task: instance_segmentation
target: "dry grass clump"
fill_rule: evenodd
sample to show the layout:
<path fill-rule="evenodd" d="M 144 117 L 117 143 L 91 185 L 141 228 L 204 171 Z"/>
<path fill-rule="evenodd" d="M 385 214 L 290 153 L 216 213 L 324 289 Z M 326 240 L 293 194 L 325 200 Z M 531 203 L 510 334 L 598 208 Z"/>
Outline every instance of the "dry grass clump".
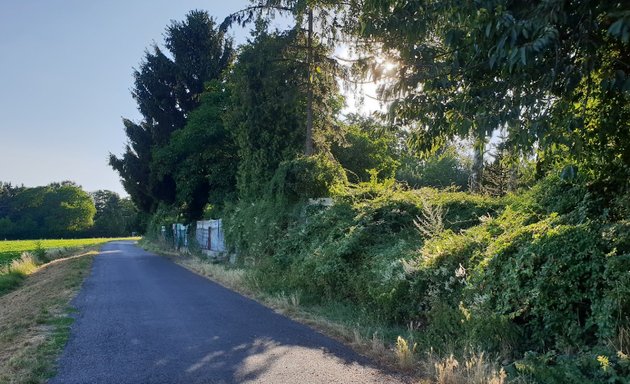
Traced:
<path fill-rule="evenodd" d="M 11 262 L 8 267 L 8 273 L 15 273 L 24 276 L 30 275 L 32 273 L 37 269 L 37 265 L 33 256 L 33 255 L 28 252 L 24 252 L 19 259 L 16 259 Z"/>
<path fill-rule="evenodd" d="M 616 337 L 609 342 L 610 346 L 613 350 L 617 351 L 617 356 L 621 359 L 628 361 L 630 361 L 630 328 L 624 327 L 620 327 L 617 333 Z"/>
<path fill-rule="evenodd" d="M 208 277 L 225 286 L 237 290 L 241 290 L 245 285 L 245 272 L 243 269 L 227 268 L 222 265 L 209 262 L 195 258 L 187 257 L 188 258 L 176 259 L 175 261 L 187 268 L 201 275 Z"/>
<path fill-rule="evenodd" d="M 399 335 L 395 347 L 395 353 L 399 366 L 404 369 L 409 369 L 416 363 L 415 354 L 417 346 L 415 342 L 412 347 L 409 346 L 409 342 Z"/>
<path fill-rule="evenodd" d="M 0 268 L 0 296 L 9 292 L 19 286 L 27 276 L 37 271 L 38 265 L 31 253 L 23 252 L 20 258 L 12 260 L 8 265 L 2 266 Z"/>
<path fill-rule="evenodd" d="M 271 296 L 266 296 L 262 298 L 265 304 L 283 313 L 289 313 L 295 311 L 300 305 L 300 292 L 293 292 L 289 294 L 285 292 L 280 292 L 279 294 Z"/>
<path fill-rule="evenodd" d="M 487 359 L 484 353 L 478 353 L 469 354 L 466 358 L 458 360 L 452 354 L 445 358 L 440 357 L 431 352 L 427 354 L 426 358 L 422 363 L 424 370 L 434 383 L 439 384 L 503 384 L 507 382 L 507 375 L 505 371 L 495 363 Z"/>

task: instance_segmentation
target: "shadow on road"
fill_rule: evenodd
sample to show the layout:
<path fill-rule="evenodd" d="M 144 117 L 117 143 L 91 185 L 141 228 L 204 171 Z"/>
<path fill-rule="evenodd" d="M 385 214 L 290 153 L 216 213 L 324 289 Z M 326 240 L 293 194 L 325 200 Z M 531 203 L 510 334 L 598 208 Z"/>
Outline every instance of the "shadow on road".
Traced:
<path fill-rule="evenodd" d="M 400 382 L 397 378 L 382 373 L 368 360 L 341 344 L 283 316 L 255 302 L 191 272 L 166 259 L 144 251 L 130 243 L 109 243 L 95 260 L 92 272 L 75 302 L 78 313 L 71 337 L 60 361 L 59 375 L 50 383 L 236 383 L 249 382 L 272 383 L 355 383 Z"/>

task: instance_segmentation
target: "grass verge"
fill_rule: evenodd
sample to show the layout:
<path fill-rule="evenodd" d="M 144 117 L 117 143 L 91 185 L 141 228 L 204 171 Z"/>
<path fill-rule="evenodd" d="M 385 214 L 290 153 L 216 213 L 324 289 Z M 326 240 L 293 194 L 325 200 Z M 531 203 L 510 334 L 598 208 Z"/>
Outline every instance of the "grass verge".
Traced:
<path fill-rule="evenodd" d="M 14 289 L 22 283 L 26 276 L 37 270 L 37 265 L 33 256 L 28 253 L 23 253 L 20 259 L 15 259 L 7 266 L 0 268 L 0 296 Z"/>
<path fill-rule="evenodd" d="M 0 296 L 0 383 L 43 383 L 54 374 L 54 361 L 68 339 L 70 326 L 73 320 L 70 316 L 72 309 L 69 305 L 70 300 L 75 296 L 89 270 L 96 251 L 89 250 L 79 254 L 54 260 L 38 268 L 19 281 L 23 284 L 10 292 Z"/>
<path fill-rule="evenodd" d="M 15 259 L 19 259 L 23 252 L 28 252 L 35 255 L 42 254 L 48 255 L 51 259 L 61 257 L 80 252 L 84 247 L 101 245 L 109 241 L 122 240 L 137 240 L 141 239 L 137 237 L 129 238 L 94 238 L 72 239 L 54 239 L 32 240 L 8 240 L 0 241 L 0 265 L 6 265 L 11 263 Z"/>

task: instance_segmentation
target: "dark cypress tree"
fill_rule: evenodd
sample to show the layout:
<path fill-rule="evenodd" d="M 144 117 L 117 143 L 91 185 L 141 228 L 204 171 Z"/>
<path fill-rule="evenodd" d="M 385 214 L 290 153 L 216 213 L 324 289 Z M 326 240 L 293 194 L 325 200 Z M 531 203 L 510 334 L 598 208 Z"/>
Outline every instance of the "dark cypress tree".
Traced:
<path fill-rule="evenodd" d="M 156 45 L 146 52 L 139 69 L 134 71 L 135 82 L 132 94 L 143 117 L 142 122 L 136 123 L 124 118 L 125 131 L 129 140 L 124 154 L 120 157 L 110 155 L 109 163 L 120 174 L 124 188 L 141 211 L 153 212 L 160 203 L 172 204 L 175 200 L 176 188 L 172 170 L 158 168 L 153 159 L 155 151 L 167 145 L 173 132 L 184 127 L 189 113 L 199 105 L 199 95 L 203 92 L 205 83 L 210 80 L 217 79 L 230 62 L 234 52 L 231 39 L 227 38 L 207 12 L 195 10 L 188 13 L 184 22 L 172 21 L 165 34 L 165 47 L 169 55 Z"/>

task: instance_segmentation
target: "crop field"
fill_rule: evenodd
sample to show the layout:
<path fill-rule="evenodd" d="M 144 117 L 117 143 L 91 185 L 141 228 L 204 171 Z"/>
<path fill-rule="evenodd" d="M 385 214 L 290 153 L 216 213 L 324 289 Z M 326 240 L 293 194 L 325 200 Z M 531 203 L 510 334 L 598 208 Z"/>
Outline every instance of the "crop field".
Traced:
<path fill-rule="evenodd" d="M 14 259 L 19 258 L 22 252 L 32 252 L 37 249 L 56 250 L 69 250 L 86 246 L 102 244 L 109 241 L 126 239 L 126 240 L 138 238 L 86 238 L 82 239 L 55 239 L 33 240 L 10 240 L 0 241 L 0 265 L 5 264 Z"/>

